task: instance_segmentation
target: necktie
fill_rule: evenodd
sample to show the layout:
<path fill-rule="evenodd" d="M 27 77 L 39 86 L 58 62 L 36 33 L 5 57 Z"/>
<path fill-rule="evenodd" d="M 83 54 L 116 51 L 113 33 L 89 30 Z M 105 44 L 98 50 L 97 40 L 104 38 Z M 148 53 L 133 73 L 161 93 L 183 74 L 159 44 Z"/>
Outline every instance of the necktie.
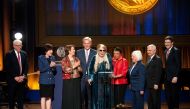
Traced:
<path fill-rule="evenodd" d="M 20 69 L 20 75 L 22 72 L 22 66 L 21 61 L 21 57 L 19 52 L 17 52 L 18 54 L 18 58 L 17 56 L 18 60 L 18 61 Z"/>
<path fill-rule="evenodd" d="M 147 64 L 149 64 L 151 60 L 151 58 L 148 58 Z"/>
<path fill-rule="evenodd" d="M 167 60 L 170 53 L 170 50 L 167 50 L 166 55 L 166 60 Z"/>
<path fill-rule="evenodd" d="M 84 50 L 87 52 L 85 52 L 86 64 L 88 62 L 89 52 L 88 54 L 89 50 Z"/>

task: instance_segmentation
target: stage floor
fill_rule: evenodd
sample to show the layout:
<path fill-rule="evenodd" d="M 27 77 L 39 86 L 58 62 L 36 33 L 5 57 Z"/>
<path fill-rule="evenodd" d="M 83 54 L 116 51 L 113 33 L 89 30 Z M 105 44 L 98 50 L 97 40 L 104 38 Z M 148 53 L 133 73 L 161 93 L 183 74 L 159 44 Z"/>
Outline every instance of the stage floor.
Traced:
<path fill-rule="evenodd" d="M 25 104 L 24 107 L 24 109 L 40 109 L 40 104 Z M 181 103 L 180 105 L 180 109 L 190 109 L 190 102 L 188 103 Z M 167 104 L 166 103 L 162 103 L 161 109 L 167 109 Z M 8 109 L 8 106 L 6 105 L 2 106 L 1 105 L 0 109 Z M 145 102 L 145 108 L 143 109 L 147 109 L 147 105 Z M 127 104 L 128 107 L 129 105 L 129 108 L 125 108 L 127 109 L 131 109 L 130 108 L 130 104 Z"/>

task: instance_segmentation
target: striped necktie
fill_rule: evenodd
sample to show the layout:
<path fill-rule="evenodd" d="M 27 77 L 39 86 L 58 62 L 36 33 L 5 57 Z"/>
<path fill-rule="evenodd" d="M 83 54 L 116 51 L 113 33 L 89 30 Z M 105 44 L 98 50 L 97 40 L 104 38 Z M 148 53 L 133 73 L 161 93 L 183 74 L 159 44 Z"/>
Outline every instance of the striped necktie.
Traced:
<path fill-rule="evenodd" d="M 17 52 L 18 56 L 19 57 L 17 57 L 20 69 L 20 75 L 22 72 L 22 66 L 21 59 L 20 52 Z"/>

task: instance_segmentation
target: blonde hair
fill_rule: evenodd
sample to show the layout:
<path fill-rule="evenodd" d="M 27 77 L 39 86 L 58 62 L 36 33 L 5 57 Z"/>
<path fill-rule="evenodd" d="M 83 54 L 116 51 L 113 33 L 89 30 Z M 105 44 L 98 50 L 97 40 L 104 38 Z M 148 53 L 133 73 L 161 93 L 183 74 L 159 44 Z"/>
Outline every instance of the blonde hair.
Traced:
<path fill-rule="evenodd" d="M 97 45 L 97 49 L 98 51 L 101 47 L 102 48 L 107 51 L 107 46 L 103 44 L 99 44 Z"/>
<path fill-rule="evenodd" d="M 105 65 L 106 69 L 110 69 L 110 64 L 108 58 L 107 53 L 105 53 L 104 57 L 100 57 L 98 53 L 95 55 L 95 59 L 94 70 L 95 74 L 98 70 L 99 66 L 102 62 L 105 62 Z M 107 47 L 103 44 L 98 44 L 97 46 L 97 50 L 99 50 L 101 48 L 105 49 L 107 52 Z"/>

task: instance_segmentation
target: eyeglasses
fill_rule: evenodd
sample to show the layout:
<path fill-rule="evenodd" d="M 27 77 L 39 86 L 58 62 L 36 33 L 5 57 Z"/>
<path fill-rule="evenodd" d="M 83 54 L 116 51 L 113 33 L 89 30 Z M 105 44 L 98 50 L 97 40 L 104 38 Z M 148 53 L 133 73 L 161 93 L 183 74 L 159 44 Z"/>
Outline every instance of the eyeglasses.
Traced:
<path fill-rule="evenodd" d="M 14 45 L 17 46 L 23 46 L 21 45 Z"/>
<path fill-rule="evenodd" d="M 98 50 L 101 52 L 105 52 L 107 50 Z"/>

